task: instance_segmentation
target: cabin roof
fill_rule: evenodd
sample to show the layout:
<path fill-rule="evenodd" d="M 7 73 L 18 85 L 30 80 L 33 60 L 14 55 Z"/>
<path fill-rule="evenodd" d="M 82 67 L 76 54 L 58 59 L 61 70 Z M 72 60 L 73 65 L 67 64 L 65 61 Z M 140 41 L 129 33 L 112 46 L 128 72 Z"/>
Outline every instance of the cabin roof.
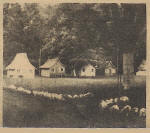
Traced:
<path fill-rule="evenodd" d="M 106 61 L 106 67 L 104 68 L 116 68 L 115 65 L 113 65 L 112 61 Z"/>
<path fill-rule="evenodd" d="M 80 69 L 81 70 L 86 67 L 89 66 L 93 66 L 91 67 L 96 68 L 91 64 L 90 63 L 88 64 L 83 65 Z"/>
<path fill-rule="evenodd" d="M 54 58 L 52 59 L 48 59 L 44 64 L 39 67 L 42 68 L 49 68 L 53 66 L 54 65 L 59 62 L 62 66 L 64 66 L 60 61 L 58 58 Z"/>
<path fill-rule="evenodd" d="M 28 58 L 26 53 L 17 53 L 13 60 L 12 61 L 6 68 L 6 70 L 11 69 L 35 69 L 35 68 L 30 62 Z"/>

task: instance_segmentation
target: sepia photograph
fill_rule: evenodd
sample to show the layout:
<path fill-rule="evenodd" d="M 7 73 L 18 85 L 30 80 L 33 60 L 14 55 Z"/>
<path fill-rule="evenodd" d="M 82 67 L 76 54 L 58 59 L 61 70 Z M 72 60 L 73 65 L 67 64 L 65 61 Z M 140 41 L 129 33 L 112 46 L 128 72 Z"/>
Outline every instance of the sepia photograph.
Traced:
<path fill-rule="evenodd" d="M 11 127 L 20 128 L 25 127 L 42 128 L 146 128 L 146 77 L 147 73 L 146 40 L 147 33 L 146 14 L 146 3 L 19 3 L 3 3 L 3 127 Z"/>

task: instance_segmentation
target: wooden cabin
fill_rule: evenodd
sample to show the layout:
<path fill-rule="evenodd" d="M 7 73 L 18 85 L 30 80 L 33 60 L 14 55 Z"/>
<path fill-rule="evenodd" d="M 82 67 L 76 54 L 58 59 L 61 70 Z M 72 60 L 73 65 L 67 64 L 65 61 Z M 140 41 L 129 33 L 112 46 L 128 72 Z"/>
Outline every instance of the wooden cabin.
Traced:
<path fill-rule="evenodd" d="M 17 78 L 21 77 L 19 78 L 34 78 L 35 74 L 35 68 L 30 62 L 28 58 L 26 53 L 17 53 L 16 55 L 10 64 L 6 67 L 7 73 L 7 77 Z"/>
<path fill-rule="evenodd" d="M 107 76 L 112 76 L 116 74 L 116 68 L 112 63 L 112 61 L 106 61 L 105 74 Z"/>
<path fill-rule="evenodd" d="M 44 64 L 40 66 L 40 75 L 44 77 L 52 77 L 61 76 L 65 74 L 65 67 L 60 61 L 58 58 L 53 58 L 55 59 L 48 59 Z"/>
<path fill-rule="evenodd" d="M 90 64 L 86 64 L 88 65 L 84 65 L 83 68 L 82 66 L 79 72 L 79 77 L 95 77 L 96 75 L 96 70 L 94 66 Z"/>

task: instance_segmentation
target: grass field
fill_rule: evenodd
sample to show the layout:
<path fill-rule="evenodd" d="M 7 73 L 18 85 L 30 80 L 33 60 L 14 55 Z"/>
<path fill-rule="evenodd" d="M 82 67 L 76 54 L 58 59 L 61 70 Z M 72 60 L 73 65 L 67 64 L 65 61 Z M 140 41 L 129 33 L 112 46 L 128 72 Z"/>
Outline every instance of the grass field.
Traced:
<path fill-rule="evenodd" d="M 97 79 L 87 79 L 65 78 L 57 78 L 53 79 L 49 78 L 43 78 L 37 77 L 33 80 L 26 80 L 22 79 L 22 80 L 11 79 L 4 77 L 4 86 L 8 85 L 13 84 L 24 87 L 28 89 L 45 90 L 51 92 L 66 94 L 78 94 L 88 92 L 95 94 L 91 97 L 87 97 L 79 99 L 67 99 L 64 101 L 55 100 L 51 100 L 47 98 L 41 97 L 37 97 L 8 89 L 4 87 L 4 93 L 3 100 L 4 104 L 3 117 L 4 123 L 3 121 L 5 127 L 42 127 L 77 128 L 85 128 L 94 127 L 98 128 L 111 127 L 145 127 L 145 120 L 141 119 L 138 117 L 126 117 L 124 116 L 111 114 L 110 112 L 102 112 L 98 107 L 100 100 L 110 98 L 114 98 L 120 96 L 127 95 L 130 99 L 130 106 L 137 107 L 141 108 L 146 106 L 146 89 L 145 78 L 136 77 L 130 89 L 126 91 L 122 90 L 118 90 L 117 86 L 117 81 L 116 77 L 111 78 L 109 77 L 104 77 Z"/>
<path fill-rule="evenodd" d="M 33 79 L 23 79 L 7 78 L 5 75 L 4 78 L 4 86 L 7 86 L 13 84 L 13 85 L 25 87 L 26 89 L 39 90 L 44 90 L 50 92 L 60 93 L 65 94 L 71 93 L 76 93 L 76 94 L 84 92 L 98 90 L 102 88 L 115 88 L 117 85 L 117 77 L 110 77 L 92 78 L 52 78 L 36 77 Z M 133 87 L 140 86 L 142 86 L 141 87 L 146 85 L 145 81 L 146 81 L 145 77 L 136 77 L 135 75 L 132 85 Z"/>

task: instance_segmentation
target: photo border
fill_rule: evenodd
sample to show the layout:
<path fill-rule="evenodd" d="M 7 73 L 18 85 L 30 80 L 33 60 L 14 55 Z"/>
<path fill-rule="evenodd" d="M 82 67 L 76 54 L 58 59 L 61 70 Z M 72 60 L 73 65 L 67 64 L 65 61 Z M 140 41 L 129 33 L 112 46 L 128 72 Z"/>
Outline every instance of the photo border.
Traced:
<path fill-rule="evenodd" d="M 147 27 L 146 42 L 147 42 L 146 47 L 146 53 L 147 57 L 146 58 L 147 64 L 147 68 L 150 68 L 150 50 L 149 52 L 150 46 L 150 0 L 54 0 L 56 1 L 52 0 L 2 0 L 4 1 L 0 1 L 0 75 L 1 73 L 0 78 L 0 126 L 2 127 L 3 123 L 3 3 L 27 3 L 70 3 L 138 3 L 145 3 L 146 5 L 146 14 L 147 18 L 146 19 L 147 23 Z M 67 128 L 69 129 L 63 128 L 41 128 L 43 129 L 36 128 L 18 128 L 13 129 L 14 132 L 23 132 L 21 133 L 30 132 L 42 132 L 40 131 L 44 130 L 45 133 L 52 132 L 58 133 L 63 132 L 68 133 L 73 132 L 78 133 L 83 133 L 83 131 L 87 133 L 106 132 L 106 133 L 111 132 L 113 132 L 112 133 L 117 131 L 120 132 L 126 132 L 131 133 L 135 132 L 140 133 L 146 133 L 150 132 L 150 123 L 150 80 L 150 70 L 147 70 L 146 83 L 146 128 L 140 129 L 141 128 L 136 129 L 128 128 L 121 128 L 123 129 L 117 128 L 85 128 Z M 13 128 L 0 128 L 0 132 L 12 132 L 12 129 Z"/>

